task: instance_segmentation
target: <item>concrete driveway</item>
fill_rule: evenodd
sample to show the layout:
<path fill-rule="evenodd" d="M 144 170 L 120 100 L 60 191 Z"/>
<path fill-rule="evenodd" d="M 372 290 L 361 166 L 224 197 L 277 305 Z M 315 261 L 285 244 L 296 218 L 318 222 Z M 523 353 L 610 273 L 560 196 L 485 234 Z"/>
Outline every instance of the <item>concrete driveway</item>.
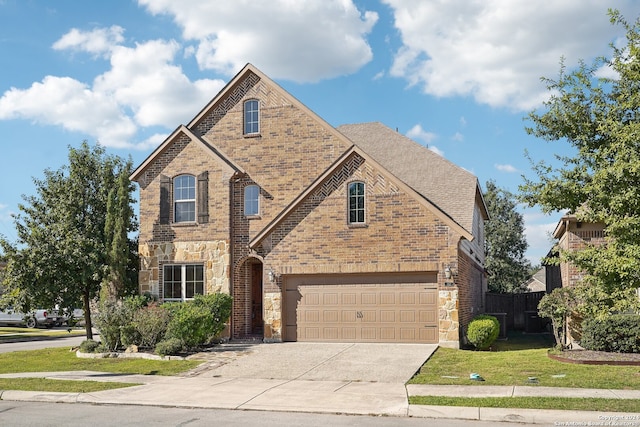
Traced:
<path fill-rule="evenodd" d="M 199 377 L 226 378 L 269 379 L 323 381 L 351 381 L 356 382 L 405 383 L 415 374 L 436 349 L 438 345 L 420 344 L 337 343 L 306 343 L 292 342 L 286 343 L 249 345 L 245 344 L 224 344 L 215 348 L 221 358 L 225 358 L 224 352 L 234 352 L 234 357 L 227 357 L 224 364 L 219 366 L 211 365 L 206 371 L 199 373 Z"/>

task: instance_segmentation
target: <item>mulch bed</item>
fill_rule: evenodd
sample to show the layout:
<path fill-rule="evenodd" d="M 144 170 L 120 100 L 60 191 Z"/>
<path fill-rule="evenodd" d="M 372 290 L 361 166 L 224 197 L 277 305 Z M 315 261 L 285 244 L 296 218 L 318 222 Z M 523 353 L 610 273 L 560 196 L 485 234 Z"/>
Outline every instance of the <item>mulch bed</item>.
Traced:
<path fill-rule="evenodd" d="M 640 366 L 640 353 L 619 353 L 585 350 L 566 350 L 559 353 L 548 352 L 548 356 L 552 359 L 568 363 L 595 365 L 621 365 Z"/>

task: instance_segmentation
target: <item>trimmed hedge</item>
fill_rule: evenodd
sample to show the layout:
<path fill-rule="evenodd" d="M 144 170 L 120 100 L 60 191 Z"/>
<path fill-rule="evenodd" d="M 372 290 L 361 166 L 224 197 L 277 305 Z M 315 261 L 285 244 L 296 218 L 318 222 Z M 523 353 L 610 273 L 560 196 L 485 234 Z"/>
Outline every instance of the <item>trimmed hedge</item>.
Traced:
<path fill-rule="evenodd" d="M 582 327 L 582 334 L 580 345 L 588 350 L 625 353 L 640 353 L 640 315 L 626 314 L 615 314 L 602 319 L 598 319 L 592 318 L 584 320 Z"/>
<path fill-rule="evenodd" d="M 473 344 L 478 350 L 487 349 L 498 338 L 500 331 L 500 324 L 496 317 L 488 315 L 477 315 L 470 323 L 467 330 L 467 338 L 471 344 Z"/>

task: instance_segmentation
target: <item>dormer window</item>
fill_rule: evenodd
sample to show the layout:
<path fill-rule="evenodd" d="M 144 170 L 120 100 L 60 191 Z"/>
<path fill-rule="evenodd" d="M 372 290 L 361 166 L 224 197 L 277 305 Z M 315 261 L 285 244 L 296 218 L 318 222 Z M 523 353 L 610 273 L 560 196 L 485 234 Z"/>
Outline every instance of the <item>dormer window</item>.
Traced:
<path fill-rule="evenodd" d="M 244 135 L 258 134 L 260 132 L 259 125 L 259 101 L 255 99 L 251 99 L 244 102 Z"/>
<path fill-rule="evenodd" d="M 245 216 L 254 216 L 259 215 L 259 187 L 256 185 L 250 185 L 245 187 L 244 194 L 244 212 Z"/>
<path fill-rule="evenodd" d="M 196 194 L 195 177 L 191 175 L 180 175 L 175 178 L 173 183 L 174 195 L 174 222 L 178 223 L 183 222 L 195 222 L 196 204 Z"/>
<path fill-rule="evenodd" d="M 354 182 L 348 185 L 348 220 L 349 224 L 365 224 L 365 184 L 362 182 Z"/>

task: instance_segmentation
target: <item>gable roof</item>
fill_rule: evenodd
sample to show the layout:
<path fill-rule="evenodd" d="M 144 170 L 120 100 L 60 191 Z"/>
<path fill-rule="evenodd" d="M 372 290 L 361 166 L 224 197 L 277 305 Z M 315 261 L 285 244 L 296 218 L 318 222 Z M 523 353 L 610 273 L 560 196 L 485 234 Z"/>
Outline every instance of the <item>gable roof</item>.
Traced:
<path fill-rule="evenodd" d="M 168 149 L 171 145 L 181 134 L 185 135 L 211 155 L 219 161 L 232 172 L 243 172 L 241 168 L 235 164 L 216 147 L 196 135 L 189 129 L 183 125 L 180 125 L 146 158 L 144 162 L 139 165 L 132 173 L 129 178 L 132 181 L 138 181 L 147 168 L 151 165 L 156 158 L 158 156 Z"/>
<path fill-rule="evenodd" d="M 375 167 L 379 169 L 385 170 L 384 166 L 380 164 L 374 159 L 354 144 L 350 149 L 343 153 L 337 161 L 321 175 L 285 209 L 279 214 L 257 235 L 249 242 L 249 246 L 255 248 L 265 238 L 292 212 L 329 177 L 338 169 L 350 158 L 355 154 L 364 158 L 366 162 L 370 163 Z M 414 196 L 416 200 L 436 215 L 440 219 L 447 223 L 465 238 L 471 241 L 475 237 L 452 219 L 452 218 L 431 202 L 417 193 L 408 185 L 391 174 L 390 178 L 394 180 L 397 185 L 409 194 Z"/>
<path fill-rule="evenodd" d="M 488 220 L 488 215 L 478 180 L 474 175 L 407 137 L 378 122 L 373 123 L 351 124 L 339 126 L 338 130 L 391 173 L 447 214 L 457 223 L 470 233 L 473 229 L 473 217 L 476 199 L 480 199 L 483 218 Z"/>

